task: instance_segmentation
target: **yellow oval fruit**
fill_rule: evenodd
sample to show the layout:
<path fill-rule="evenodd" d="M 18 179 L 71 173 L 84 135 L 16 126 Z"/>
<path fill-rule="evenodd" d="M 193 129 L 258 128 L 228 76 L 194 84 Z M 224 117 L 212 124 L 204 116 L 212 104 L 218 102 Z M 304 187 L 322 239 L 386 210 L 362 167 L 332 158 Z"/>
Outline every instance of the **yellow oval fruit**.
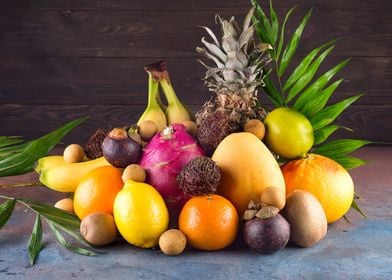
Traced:
<path fill-rule="evenodd" d="M 120 233 L 127 242 L 133 245 L 144 248 L 149 248 L 158 245 L 160 235 L 167 230 L 169 221 L 169 214 L 165 203 L 162 197 L 156 189 L 150 185 L 129 180 L 128 180 L 124 187 L 117 195 L 114 202 L 113 210 L 115 222 Z"/>
<path fill-rule="evenodd" d="M 231 134 L 222 140 L 215 151 L 212 157 L 222 171 L 222 178 L 219 186 L 217 192 L 231 201 L 237 209 L 239 215 L 242 216 L 250 201 L 259 202 L 263 190 L 269 187 L 274 187 L 280 190 L 285 194 L 285 185 L 283 176 L 280 168 L 274 157 L 264 144 L 253 134 L 245 132 Z"/>
<path fill-rule="evenodd" d="M 96 159 L 84 162 L 72 163 L 66 163 L 58 165 L 41 170 L 39 181 L 48 187 L 56 191 L 61 192 L 74 192 L 76 189 L 81 179 L 87 174 L 94 169 L 103 166 L 111 166 L 104 157 L 101 157 Z"/>
<path fill-rule="evenodd" d="M 313 145 L 314 141 L 313 128 L 309 120 L 301 113 L 291 108 L 281 107 L 274 110 L 268 114 L 264 121 L 266 128 L 266 132 L 264 140 L 267 145 L 272 151 L 285 158 L 292 159 L 290 158 L 304 157 Z"/>

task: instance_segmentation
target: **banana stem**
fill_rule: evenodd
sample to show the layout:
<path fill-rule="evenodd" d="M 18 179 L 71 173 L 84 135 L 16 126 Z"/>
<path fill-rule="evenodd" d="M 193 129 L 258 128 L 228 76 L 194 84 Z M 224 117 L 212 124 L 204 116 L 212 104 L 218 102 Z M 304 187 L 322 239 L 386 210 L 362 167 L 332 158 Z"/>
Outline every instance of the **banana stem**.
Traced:
<path fill-rule="evenodd" d="M 148 92 L 148 101 L 147 108 L 151 108 L 160 107 L 158 102 L 157 97 L 159 92 L 158 89 L 159 85 L 158 81 L 155 81 L 151 72 L 148 72 L 149 77 Z"/>
<path fill-rule="evenodd" d="M 170 81 L 171 80 L 163 79 L 160 82 L 160 84 L 164 92 L 169 106 L 172 105 L 177 105 L 181 104 L 182 105 L 175 92 Z"/>
<path fill-rule="evenodd" d="M 181 103 L 176 94 L 174 90 L 169 77 L 169 73 L 165 61 L 159 61 L 159 62 L 151 64 L 145 67 L 145 69 L 152 77 L 152 79 L 160 84 L 164 92 L 169 106 L 174 105 L 181 104 Z M 159 98 L 160 100 L 160 97 L 156 97 Z"/>

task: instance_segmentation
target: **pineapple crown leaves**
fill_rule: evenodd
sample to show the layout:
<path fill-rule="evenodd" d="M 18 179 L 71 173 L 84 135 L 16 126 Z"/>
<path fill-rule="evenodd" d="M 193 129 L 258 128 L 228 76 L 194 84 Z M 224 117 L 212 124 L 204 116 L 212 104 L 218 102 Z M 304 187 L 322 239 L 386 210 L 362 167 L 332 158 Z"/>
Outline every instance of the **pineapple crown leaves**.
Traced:
<path fill-rule="evenodd" d="M 223 91 L 229 93 L 242 93 L 255 91 L 256 88 L 263 83 L 261 78 L 264 66 L 269 62 L 269 55 L 265 52 L 269 47 L 264 44 L 256 45 L 254 41 L 254 36 L 255 24 L 251 23 L 255 8 L 252 8 L 245 17 L 242 28 L 242 30 L 232 16 L 228 21 L 216 14 L 216 22 L 220 24 L 222 36 L 221 43 L 211 29 L 205 26 L 199 26 L 207 31 L 213 42 L 208 42 L 204 36 L 201 40 L 203 47 L 197 47 L 196 50 L 208 59 L 214 62 L 216 67 L 212 67 L 199 60 L 202 65 L 207 69 L 204 79 L 207 86 L 211 91 Z"/>

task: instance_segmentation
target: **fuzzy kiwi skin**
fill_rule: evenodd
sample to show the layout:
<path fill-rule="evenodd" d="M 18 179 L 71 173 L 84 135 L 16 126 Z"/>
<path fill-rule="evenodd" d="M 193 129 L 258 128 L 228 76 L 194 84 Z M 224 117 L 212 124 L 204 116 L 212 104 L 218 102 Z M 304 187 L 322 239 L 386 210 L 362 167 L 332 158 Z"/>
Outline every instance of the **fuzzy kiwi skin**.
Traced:
<path fill-rule="evenodd" d="M 80 227 L 80 232 L 83 238 L 89 243 L 94 246 L 102 246 L 107 245 L 111 243 L 116 239 L 117 235 L 117 229 L 112 215 L 104 212 L 94 212 L 84 217 L 81 222 Z"/>
<path fill-rule="evenodd" d="M 287 200 L 285 208 L 283 210 L 282 215 L 287 219 L 291 226 L 291 230 L 290 241 L 301 247 L 312 247 L 326 236 L 328 223 L 323 209 L 316 197 L 309 192 L 301 190 L 297 190 L 290 194 Z"/>

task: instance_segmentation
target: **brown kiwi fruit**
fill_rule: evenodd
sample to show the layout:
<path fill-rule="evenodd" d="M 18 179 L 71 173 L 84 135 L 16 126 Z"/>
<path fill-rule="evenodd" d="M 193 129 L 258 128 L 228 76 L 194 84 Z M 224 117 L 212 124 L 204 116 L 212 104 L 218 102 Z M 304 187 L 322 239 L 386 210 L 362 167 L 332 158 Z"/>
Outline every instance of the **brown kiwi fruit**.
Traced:
<path fill-rule="evenodd" d="M 117 229 L 112 215 L 108 213 L 102 212 L 94 212 L 84 217 L 81 222 L 80 227 L 80 232 L 83 238 L 89 243 L 94 246 L 102 246 L 107 245 L 111 243 L 116 239 L 117 235 Z"/>
<path fill-rule="evenodd" d="M 301 190 L 297 190 L 288 196 L 286 206 L 283 210 L 283 215 L 287 220 L 291 227 L 290 241 L 301 247 L 310 247 L 314 245 L 325 237 L 327 230 L 327 219 L 324 211 L 320 203 L 314 195 L 309 192 Z"/>

